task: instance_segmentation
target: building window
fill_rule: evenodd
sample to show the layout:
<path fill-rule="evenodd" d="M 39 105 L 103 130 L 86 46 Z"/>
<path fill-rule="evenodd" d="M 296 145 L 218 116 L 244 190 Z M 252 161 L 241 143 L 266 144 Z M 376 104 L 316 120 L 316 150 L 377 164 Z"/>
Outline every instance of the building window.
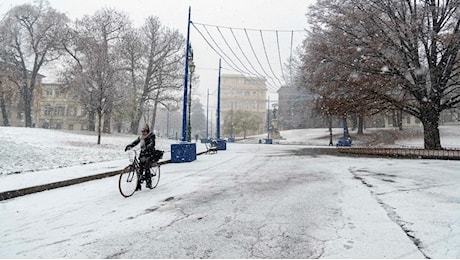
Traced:
<path fill-rule="evenodd" d="M 54 115 L 57 116 L 63 116 L 64 114 L 65 108 L 61 106 L 57 107 L 56 107 L 54 111 Z"/>
<path fill-rule="evenodd" d="M 45 106 L 44 115 L 49 116 L 52 114 L 53 108 L 51 107 L 52 106 L 48 104 Z"/>
<path fill-rule="evenodd" d="M 57 90 L 56 91 L 56 96 L 59 97 L 65 97 L 65 90 L 61 89 Z"/>
<path fill-rule="evenodd" d="M 52 96 L 53 94 L 53 89 L 51 88 L 47 88 L 46 93 L 47 96 Z"/>
<path fill-rule="evenodd" d="M 76 116 L 77 114 L 77 108 L 72 106 L 71 106 L 67 108 L 67 116 Z"/>

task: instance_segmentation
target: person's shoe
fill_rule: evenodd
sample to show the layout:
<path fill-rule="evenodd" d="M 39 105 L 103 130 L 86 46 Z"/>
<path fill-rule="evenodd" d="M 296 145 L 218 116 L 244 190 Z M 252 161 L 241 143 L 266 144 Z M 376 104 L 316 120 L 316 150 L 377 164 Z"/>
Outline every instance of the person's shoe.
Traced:
<path fill-rule="evenodd" d="M 142 189 L 140 183 L 139 183 L 136 188 L 136 191 L 140 191 Z"/>
<path fill-rule="evenodd" d="M 146 187 L 150 189 L 153 189 L 151 181 L 149 182 L 148 180 L 146 183 Z"/>

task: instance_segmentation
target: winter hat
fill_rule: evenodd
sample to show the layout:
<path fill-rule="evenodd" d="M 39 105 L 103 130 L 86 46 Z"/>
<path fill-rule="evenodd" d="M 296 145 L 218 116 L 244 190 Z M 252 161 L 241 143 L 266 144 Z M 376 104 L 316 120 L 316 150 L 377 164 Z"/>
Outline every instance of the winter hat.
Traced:
<path fill-rule="evenodd" d="M 145 124 L 141 131 L 143 132 L 146 131 L 146 132 L 150 132 L 150 130 L 148 124 Z"/>

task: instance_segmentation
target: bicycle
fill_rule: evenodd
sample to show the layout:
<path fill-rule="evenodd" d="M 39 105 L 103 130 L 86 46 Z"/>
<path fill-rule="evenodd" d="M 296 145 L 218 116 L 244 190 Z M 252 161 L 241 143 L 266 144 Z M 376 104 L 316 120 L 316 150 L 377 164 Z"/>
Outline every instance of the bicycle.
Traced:
<path fill-rule="evenodd" d="M 131 164 L 125 167 L 121 172 L 119 178 L 119 190 L 122 196 L 129 197 L 133 195 L 137 190 L 141 190 L 142 184 L 145 180 L 147 189 L 147 182 L 145 179 L 145 174 L 140 172 L 140 163 L 137 157 L 137 150 L 132 149 L 130 153 L 130 158 Z M 163 151 L 157 149 L 153 157 L 154 159 L 150 168 L 151 184 L 150 190 L 158 186 L 160 178 L 160 165 L 158 161 L 163 155 Z"/>

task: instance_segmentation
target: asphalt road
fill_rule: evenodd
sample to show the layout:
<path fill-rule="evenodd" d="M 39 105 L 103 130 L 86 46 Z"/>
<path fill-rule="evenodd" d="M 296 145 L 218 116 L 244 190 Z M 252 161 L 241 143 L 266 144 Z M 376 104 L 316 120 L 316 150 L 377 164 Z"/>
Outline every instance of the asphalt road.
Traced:
<path fill-rule="evenodd" d="M 25 196 L 0 202 L 1 232 L 0 257 L 5 258 L 322 258 L 396 258 L 407 257 L 424 258 L 416 246 L 371 195 L 367 187 L 350 172 L 340 166 L 337 156 L 320 156 L 316 153 L 306 154 L 296 146 L 277 146 L 243 145 L 228 152 L 201 156 L 193 163 L 164 165 L 159 186 L 153 190 L 144 190 L 127 199 L 122 197 L 117 190 L 117 176 Z"/>

